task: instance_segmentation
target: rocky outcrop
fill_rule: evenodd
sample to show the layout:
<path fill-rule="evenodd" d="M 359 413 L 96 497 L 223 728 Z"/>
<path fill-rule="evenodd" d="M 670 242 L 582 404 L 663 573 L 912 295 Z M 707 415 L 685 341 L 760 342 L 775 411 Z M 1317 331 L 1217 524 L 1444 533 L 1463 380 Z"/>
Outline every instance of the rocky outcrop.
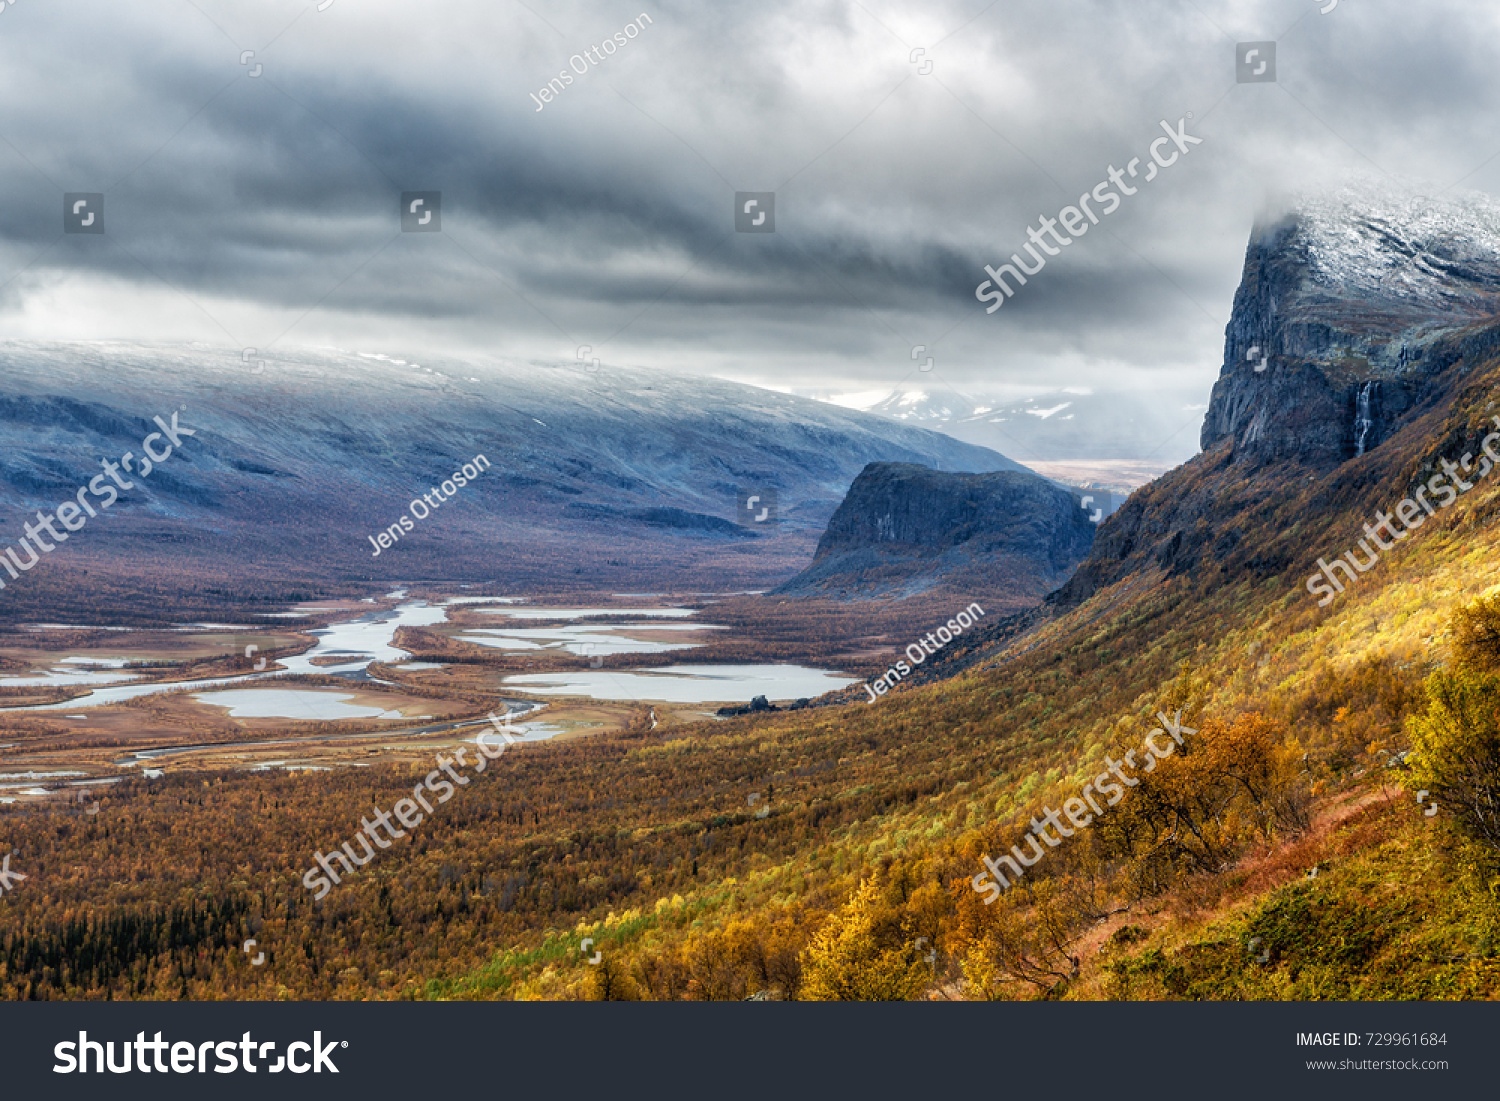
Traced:
<path fill-rule="evenodd" d="M 1031 604 L 1067 578 L 1092 545 L 1094 526 L 1078 495 L 1032 473 L 951 474 L 908 463 L 871 463 L 858 475 L 820 540 L 811 566 L 775 591 L 848 597 L 910 596 L 940 588 L 999 596 L 1003 607 Z"/>
<path fill-rule="evenodd" d="M 720 708 L 714 713 L 720 717 L 728 717 L 765 712 L 787 711 L 804 709 L 810 705 L 810 699 L 805 697 L 796 700 L 784 708 L 769 702 L 766 696 L 760 695 L 753 698 L 749 706 L 726 706 Z"/>

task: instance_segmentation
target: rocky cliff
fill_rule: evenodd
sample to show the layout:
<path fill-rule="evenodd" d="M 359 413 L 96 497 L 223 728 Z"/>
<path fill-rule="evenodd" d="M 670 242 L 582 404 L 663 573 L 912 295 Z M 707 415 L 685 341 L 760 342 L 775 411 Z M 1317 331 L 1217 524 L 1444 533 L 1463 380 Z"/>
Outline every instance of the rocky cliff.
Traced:
<path fill-rule="evenodd" d="M 1138 492 L 1102 525 L 1090 557 L 1050 603 L 1063 608 L 1076 604 L 1104 586 L 1142 569 L 1268 579 L 1320 552 L 1295 530 L 1337 513 L 1384 478 L 1427 471 L 1435 446 L 1463 449 L 1466 441 L 1431 436 L 1470 371 L 1493 358 L 1500 344 L 1500 203 L 1477 193 L 1442 199 L 1403 196 L 1364 184 L 1328 197 L 1305 199 L 1254 226 L 1226 334 L 1224 362 L 1202 425 L 1202 454 Z M 1288 501 L 1307 502 L 1289 513 Z"/>
<path fill-rule="evenodd" d="M 1300 201 L 1292 211 L 1260 222 L 1252 232 L 1226 338 L 1224 362 L 1200 436 L 1205 452 L 1229 438 L 1240 458 L 1289 458 L 1326 468 L 1375 448 L 1417 402 L 1433 369 L 1432 356 L 1446 329 L 1493 315 L 1500 303 L 1500 203 L 1478 193 L 1447 200 L 1406 197 L 1366 184 L 1331 196 Z"/>
<path fill-rule="evenodd" d="M 857 476 L 819 542 L 811 566 L 775 592 L 863 598 L 912 596 L 942 590 L 986 598 L 1007 609 L 1031 604 L 1065 580 L 1088 551 L 1095 526 L 1078 496 L 1034 474 L 1015 472 L 952 474 L 909 463 L 871 463 Z"/>

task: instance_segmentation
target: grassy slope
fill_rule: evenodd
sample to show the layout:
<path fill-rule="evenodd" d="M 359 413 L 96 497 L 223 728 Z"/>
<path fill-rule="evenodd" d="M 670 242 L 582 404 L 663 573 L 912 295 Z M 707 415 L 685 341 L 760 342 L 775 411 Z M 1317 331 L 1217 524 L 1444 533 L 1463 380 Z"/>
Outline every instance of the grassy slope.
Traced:
<path fill-rule="evenodd" d="M 1392 551 L 1325 611 L 1301 586 L 1311 561 L 1350 548 L 1377 508 L 1390 508 L 1438 459 L 1475 451 L 1494 402 L 1496 365 L 1459 363 L 1450 369 L 1451 393 L 1370 454 L 1323 476 L 1277 469 L 1248 478 L 1221 453 L 1205 455 L 1145 492 L 1214 500 L 1216 513 L 1267 554 L 1293 563 L 1278 576 L 1234 575 L 1208 561 L 1200 571 L 1169 578 L 1144 570 L 1076 610 L 961 678 L 839 712 L 738 722 L 695 743 L 705 751 L 755 760 L 769 777 L 795 760 L 835 760 L 851 784 L 826 794 L 777 778 L 776 818 L 734 823 L 743 859 L 738 875 L 674 900 L 634 891 L 627 916 L 580 922 L 572 937 L 594 930 L 621 959 L 639 964 L 738 919 L 768 929 L 784 914 L 813 923 L 872 871 L 945 886 L 979 871 L 975 857 L 999 821 L 1034 814 L 1045 798 L 1070 793 L 1096 772 L 1108 747 L 1138 742 L 1158 704 L 1185 701 L 1190 718 L 1259 709 L 1286 719 L 1313 759 L 1318 795 L 1316 828 L 1300 842 L 1248 854 L 1227 872 L 1193 881 L 1101 927 L 1098 947 L 1067 991 L 1073 997 L 1492 997 L 1500 988 L 1494 945 L 1452 876 L 1442 825 L 1422 816 L 1368 749 L 1404 747 L 1401 724 L 1431 663 L 1442 659 L 1445 621 L 1455 606 L 1500 585 L 1496 556 L 1499 471 Z M 593 976 L 574 956 L 542 956 L 507 952 L 472 974 L 430 984 L 431 996 L 576 996 Z M 832 826 L 796 849 L 759 856 L 770 823 L 814 809 Z M 940 945 L 951 930 L 942 905 L 918 890 L 904 905 L 912 930 L 932 928 Z M 1186 700 L 1174 686 L 1183 660 L 1194 668 Z M 1244 947 L 1254 935 L 1273 953 L 1262 965 Z M 1386 683 L 1358 674 L 1374 661 Z M 678 742 L 664 752 L 694 752 Z"/>

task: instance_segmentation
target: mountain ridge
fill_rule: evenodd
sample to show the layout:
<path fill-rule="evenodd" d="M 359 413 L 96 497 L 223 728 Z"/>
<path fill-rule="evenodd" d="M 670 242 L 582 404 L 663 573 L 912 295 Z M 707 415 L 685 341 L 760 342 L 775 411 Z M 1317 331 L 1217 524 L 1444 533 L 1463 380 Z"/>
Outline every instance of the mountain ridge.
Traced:
<path fill-rule="evenodd" d="M 205 346 L 108 343 L 69 345 L 11 342 L 0 346 L 0 430 L 7 445 L 0 459 L 1 540 L 18 540 L 21 520 L 70 498 L 99 471 L 101 458 L 139 452 L 155 416 L 175 410 L 196 435 L 85 533 L 4 594 L 6 607 L 59 596 L 56 580 L 78 568 L 124 576 L 153 556 L 163 568 L 236 580 L 271 577 L 335 585 L 381 584 L 421 576 L 535 585 L 557 580 L 556 561 L 571 560 L 575 579 L 608 585 L 656 580 L 664 563 L 692 584 L 736 589 L 776 582 L 796 570 L 857 472 L 874 459 L 914 461 L 949 470 L 1025 469 L 995 452 L 850 410 L 719 380 L 692 379 L 639 368 L 584 368 L 507 360 L 430 358 L 418 364 L 380 353 L 312 350 L 280 352 L 255 360 Z M 406 512 L 409 503 L 480 453 L 494 466 L 393 548 L 375 557 L 367 540 Z M 777 491 L 780 522 L 763 528 L 737 523 L 737 492 Z"/>

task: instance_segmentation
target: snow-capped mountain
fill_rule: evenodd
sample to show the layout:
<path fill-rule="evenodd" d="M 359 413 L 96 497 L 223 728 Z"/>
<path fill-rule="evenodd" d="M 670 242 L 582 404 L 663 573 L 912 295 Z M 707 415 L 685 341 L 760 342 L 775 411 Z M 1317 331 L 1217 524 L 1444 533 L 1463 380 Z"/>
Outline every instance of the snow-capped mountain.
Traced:
<path fill-rule="evenodd" d="M 1261 221 L 1253 230 L 1226 337 L 1224 362 L 1200 436 L 1205 451 L 1232 436 L 1236 455 L 1257 458 L 1295 456 L 1305 461 L 1335 464 L 1375 448 L 1422 398 L 1438 359 L 1450 354 L 1453 330 L 1493 317 L 1500 308 L 1500 204 L 1486 196 L 1412 197 L 1384 185 L 1363 183 L 1330 196 L 1297 200 L 1290 213 Z"/>
<path fill-rule="evenodd" d="M 1360 185 L 1329 197 L 1300 200 L 1287 212 L 1261 220 L 1252 230 L 1226 336 L 1224 361 L 1203 426 L 1203 453 L 1134 496 L 1099 529 L 1092 553 L 1053 601 L 1066 608 L 1135 571 L 1263 581 L 1287 573 L 1295 575 L 1330 549 L 1329 535 L 1317 526 L 1332 514 L 1349 530 L 1400 487 L 1415 486 L 1418 498 L 1446 473 L 1446 460 L 1473 451 L 1488 428 L 1487 416 L 1455 423 L 1451 412 L 1469 406 L 1488 414 L 1486 392 L 1471 381 L 1493 372 L 1500 339 L 1500 204 L 1480 195 L 1415 200 L 1383 186 Z"/>
<path fill-rule="evenodd" d="M 1365 303 L 1399 324 L 1408 319 L 1430 320 L 1432 314 L 1458 313 L 1488 317 L 1500 290 L 1500 201 L 1479 191 L 1431 197 L 1400 191 L 1382 181 L 1365 180 L 1328 195 L 1299 196 L 1289 203 L 1294 213 L 1276 221 L 1262 239 L 1272 248 L 1284 241 L 1303 269 L 1298 305 Z"/>
<path fill-rule="evenodd" d="M 929 389 L 896 390 L 876 400 L 859 401 L 858 408 L 900 423 L 933 429 L 967 442 L 999 450 L 1042 471 L 1050 463 L 1153 461 L 1163 470 L 1194 453 L 1194 437 L 1206 405 L 1165 402 L 1151 395 L 1116 392 L 1094 392 L 1078 388 L 1062 389 L 1022 399 L 1001 400 L 935 385 Z"/>
<path fill-rule="evenodd" d="M 170 460 L 120 494 L 119 502 L 0 595 L 0 614 L 69 568 L 133 571 L 157 581 L 178 571 L 223 577 L 395 580 L 436 577 L 659 586 L 673 581 L 751 589 L 783 580 L 809 559 L 822 529 L 858 473 L 871 461 L 914 462 L 939 470 L 977 472 L 1025 469 L 999 454 L 913 425 L 745 385 L 639 369 L 434 357 L 415 361 L 376 350 L 292 352 L 253 357 L 204 346 L 11 344 L 0 346 L 0 549 L 21 539 L 25 521 L 72 498 L 110 462 L 132 450 L 138 462 L 155 417 L 177 415 L 186 430 Z M 455 494 L 438 493 L 428 517 L 412 516 L 412 504 L 482 454 L 491 465 Z M 748 494 L 775 508 L 759 526 L 738 516 Z M 406 517 L 387 548 L 369 541 Z"/>

